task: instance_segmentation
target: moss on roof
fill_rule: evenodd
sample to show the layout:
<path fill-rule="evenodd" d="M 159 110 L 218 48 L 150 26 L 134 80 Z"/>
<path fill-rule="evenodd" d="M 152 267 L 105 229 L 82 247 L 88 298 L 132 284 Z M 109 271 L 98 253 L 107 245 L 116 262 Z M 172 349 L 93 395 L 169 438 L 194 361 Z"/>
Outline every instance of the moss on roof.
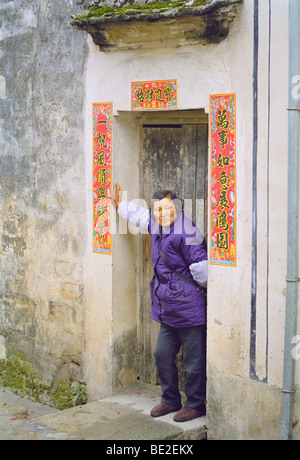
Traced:
<path fill-rule="evenodd" d="M 101 3 L 96 5 L 94 4 L 89 6 L 89 10 L 86 14 L 78 16 L 72 21 L 74 25 L 77 21 L 86 20 L 92 18 L 116 18 L 124 15 L 133 16 L 137 16 L 143 14 L 148 15 L 154 13 L 162 13 L 168 11 L 180 12 L 184 10 L 193 10 L 198 7 L 201 7 L 210 3 L 213 0 L 196 0 L 192 1 L 188 0 L 181 0 L 177 1 L 156 1 L 145 4 L 137 3 L 123 7 L 119 7 L 101 6 Z"/>

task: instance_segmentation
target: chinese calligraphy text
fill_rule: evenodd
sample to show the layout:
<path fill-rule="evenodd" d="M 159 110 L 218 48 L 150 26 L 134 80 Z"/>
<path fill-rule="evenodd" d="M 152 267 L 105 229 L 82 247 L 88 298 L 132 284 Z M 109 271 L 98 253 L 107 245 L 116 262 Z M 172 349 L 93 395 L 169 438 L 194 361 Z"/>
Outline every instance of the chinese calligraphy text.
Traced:
<path fill-rule="evenodd" d="M 175 109 L 177 108 L 177 80 L 165 80 L 161 81 L 135 82 L 131 83 L 131 104 L 132 110 Z"/>
<path fill-rule="evenodd" d="M 211 244 L 210 259 L 211 264 L 232 266 L 236 266 L 236 101 L 235 94 L 217 95 L 210 96 L 210 160 L 211 164 L 210 191 L 210 240 Z"/>
<path fill-rule="evenodd" d="M 111 193 L 112 171 L 112 103 L 94 103 L 93 106 L 93 252 L 107 254 L 111 254 L 111 227 L 110 202 L 109 197 Z"/>

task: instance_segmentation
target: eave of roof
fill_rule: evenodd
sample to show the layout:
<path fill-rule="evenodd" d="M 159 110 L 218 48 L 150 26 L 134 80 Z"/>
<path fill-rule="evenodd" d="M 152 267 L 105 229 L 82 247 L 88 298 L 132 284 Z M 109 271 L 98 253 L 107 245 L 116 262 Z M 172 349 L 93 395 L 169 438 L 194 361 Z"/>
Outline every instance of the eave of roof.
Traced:
<path fill-rule="evenodd" d="M 160 47 L 177 47 L 189 43 L 193 44 L 198 43 L 218 43 L 228 36 L 230 24 L 238 13 L 237 5 L 243 0 L 180 0 L 176 2 L 167 2 L 163 1 L 144 4 L 138 3 L 122 8 L 103 6 L 94 3 L 89 7 L 89 11 L 85 15 L 76 16 L 71 24 L 78 29 L 87 31 L 92 37 L 95 44 L 99 46 L 101 51 L 133 49 L 146 49 Z"/>

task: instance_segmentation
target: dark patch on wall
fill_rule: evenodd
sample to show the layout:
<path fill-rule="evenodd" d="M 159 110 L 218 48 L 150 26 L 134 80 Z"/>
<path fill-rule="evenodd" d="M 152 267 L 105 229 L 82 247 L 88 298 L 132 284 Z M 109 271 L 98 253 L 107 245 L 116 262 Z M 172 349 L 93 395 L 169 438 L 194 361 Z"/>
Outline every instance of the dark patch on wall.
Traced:
<path fill-rule="evenodd" d="M 129 386 L 131 384 L 138 378 L 138 357 L 137 336 L 137 332 L 136 328 L 123 334 L 119 339 L 114 342 L 112 355 L 113 357 L 113 391 L 118 391 Z"/>

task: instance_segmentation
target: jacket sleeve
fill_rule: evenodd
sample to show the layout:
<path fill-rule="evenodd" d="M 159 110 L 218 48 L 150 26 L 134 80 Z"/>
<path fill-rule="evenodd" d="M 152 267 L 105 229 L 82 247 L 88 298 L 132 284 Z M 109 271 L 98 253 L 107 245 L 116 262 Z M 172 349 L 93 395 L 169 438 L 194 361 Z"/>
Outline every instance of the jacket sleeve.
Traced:
<path fill-rule="evenodd" d="M 185 260 L 189 264 L 189 269 L 193 278 L 197 283 L 203 287 L 207 287 L 208 269 L 207 252 L 206 243 L 202 234 L 197 230 L 196 233 L 193 244 L 187 244 L 186 238 L 183 238 L 181 244 L 181 251 Z"/>
<path fill-rule="evenodd" d="M 189 268 L 193 278 L 199 285 L 206 288 L 207 287 L 208 271 L 208 262 L 209 261 L 205 260 L 190 265 Z"/>
<path fill-rule="evenodd" d="M 127 201 L 123 201 L 119 204 L 118 211 L 119 216 L 133 225 L 142 229 L 143 230 L 149 231 L 150 212 L 148 209 L 136 205 L 132 202 Z"/>

